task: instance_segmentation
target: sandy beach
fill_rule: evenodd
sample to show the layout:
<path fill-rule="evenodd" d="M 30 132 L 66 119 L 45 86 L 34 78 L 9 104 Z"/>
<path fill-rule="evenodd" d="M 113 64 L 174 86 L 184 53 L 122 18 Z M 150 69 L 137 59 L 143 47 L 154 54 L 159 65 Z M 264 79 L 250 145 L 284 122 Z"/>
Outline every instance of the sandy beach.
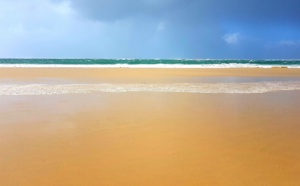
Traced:
<path fill-rule="evenodd" d="M 47 95 L 0 95 L 0 185 L 36 186 L 95 185 L 119 186 L 140 185 L 182 186 L 187 185 L 228 185 L 232 186 L 251 185 L 300 185 L 300 90 L 271 91 L 266 93 L 229 94 L 225 93 L 209 94 L 197 93 L 144 91 L 130 92 L 101 92 Z M 113 69 L 87 68 L 0 68 L 0 84 L 37 83 L 51 84 L 56 83 L 92 83 L 129 84 L 133 83 L 144 84 L 205 83 L 278 82 L 300 82 L 300 69 L 287 69 L 283 68 L 265 69 L 142 69 L 117 68 Z"/>

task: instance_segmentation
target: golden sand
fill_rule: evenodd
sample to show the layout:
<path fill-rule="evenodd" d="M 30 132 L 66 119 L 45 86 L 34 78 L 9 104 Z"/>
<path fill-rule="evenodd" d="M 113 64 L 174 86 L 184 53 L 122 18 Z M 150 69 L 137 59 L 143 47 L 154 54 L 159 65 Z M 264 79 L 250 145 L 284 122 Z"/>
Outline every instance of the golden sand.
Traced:
<path fill-rule="evenodd" d="M 0 96 L 0 185 L 34 186 L 39 185 L 51 186 L 82 185 L 166 185 L 170 186 L 187 185 L 300 185 L 300 91 L 285 91 L 260 94 L 201 94 L 148 92 L 132 93 L 106 93 L 41 96 Z M 117 82 L 163 82 L 190 81 L 192 77 L 200 77 L 204 76 L 217 77 L 274 77 L 279 78 L 300 76 L 300 70 L 294 69 L 153 69 L 48 69 L 0 68 L 0 76 L 2 80 L 33 80 L 55 78 L 74 81 Z"/>
<path fill-rule="evenodd" d="M 109 78 L 112 79 L 118 79 L 122 78 L 131 80 L 137 78 L 141 80 L 145 80 L 149 79 L 153 80 L 158 79 L 161 81 L 164 78 L 179 78 L 177 77 L 186 78 L 204 76 L 213 77 L 236 76 L 242 76 L 255 77 L 260 76 L 271 77 L 278 76 L 282 77 L 291 76 L 295 76 L 300 77 L 300 69 L 278 68 L 267 69 L 259 68 L 243 68 L 221 69 L 167 69 L 163 68 L 159 69 L 129 68 L 0 68 L 0 78 L 20 78 L 24 79 L 33 78 L 56 78 L 79 79 L 103 79 L 105 80 Z"/>

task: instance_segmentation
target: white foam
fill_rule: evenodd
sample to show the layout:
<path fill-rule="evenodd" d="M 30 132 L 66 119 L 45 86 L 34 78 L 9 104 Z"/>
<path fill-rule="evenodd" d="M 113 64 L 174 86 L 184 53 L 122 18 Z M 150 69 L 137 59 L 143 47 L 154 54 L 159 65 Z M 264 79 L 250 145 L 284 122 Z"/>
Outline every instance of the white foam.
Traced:
<path fill-rule="evenodd" d="M 270 82 L 248 83 L 180 83 L 158 84 L 0 84 L 0 96 L 25 95 L 53 95 L 76 94 L 85 94 L 105 92 L 112 93 L 137 92 L 146 92 L 179 93 L 218 94 L 222 93 L 231 94 L 243 94 L 262 93 L 282 91 L 300 90 L 300 80 L 295 82 Z"/>
<path fill-rule="evenodd" d="M 137 65 L 125 64 L 103 65 L 96 64 L 94 65 L 73 65 L 53 64 L 0 64 L 0 68 L 272 68 L 276 67 L 278 68 L 282 67 L 289 68 L 300 68 L 300 65 L 265 65 L 251 64 L 247 64 L 232 63 L 228 64 L 197 64 L 193 65 L 175 64 L 145 64 L 141 65 L 141 64 Z"/>

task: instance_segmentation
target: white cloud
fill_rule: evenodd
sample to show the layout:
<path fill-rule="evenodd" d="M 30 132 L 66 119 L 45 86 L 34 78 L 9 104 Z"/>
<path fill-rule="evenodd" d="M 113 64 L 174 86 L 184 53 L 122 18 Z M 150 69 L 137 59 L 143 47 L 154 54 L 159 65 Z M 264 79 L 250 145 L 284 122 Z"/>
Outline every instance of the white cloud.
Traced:
<path fill-rule="evenodd" d="M 300 45 L 300 40 L 283 40 L 279 42 L 278 45 L 281 46 L 285 46 L 292 47 L 298 45 Z"/>
<path fill-rule="evenodd" d="M 42 30 L 53 31 L 58 29 L 62 29 L 71 22 L 74 17 L 74 12 L 71 8 L 69 1 L 63 1 L 55 2 L 44 0 L 27 0 L 9 1 L 5 0 L 0 2 L 0 24 L 1 28 L 0 32 L 2 37 L 7 36 L 15 37 L 16 35 L 21 36 L 26 36 L 26 34 L 31 34 Z"/>
<path fill-rule="evenodd" d="M 105 25 L 98 22 L 94 22 L 78 18 L 76 11 L 72 9 L 70 1 L 66 0 L 55 1 L 49 0 L 18 0 L 14 1 L 10 0 L 0 0 L 0 57 L 68 57 L 86 55 L 89 53 L 97 53 L 99 49 L 102 45 L 96 43 L 99 36 L 104 35 L 107 30 Z"/>
<path fill-rule="evenodd" d="M 71 2 L 69 1 L 63 1 L 60 3 L 56 4 L 56 6 L 54 8 L 55 11 L 59 14 L 66 16 L 74 14 L 75 12 L 71 7 Z"/>
<path fill-rule="evenodd" d="M 281 41 L 267 43 L 265 46 L 266 49 L 283 48 L 295 48 L 300 47 L 300 40 L 279 40 Z"/>
<path fill-rule="evenodd" d="M 165 21 L 149 20 L 128 18 L 109 22 L 103 22 L 99 20 L 86 19 L 80 16 L 77 11 L 68 0 L 0 0 L 0 58 L 7 57 L 39 57 L 64 58 L 81 57 L 102 58 L 143 57 L 150 54 L 155 56 L 155 53 L 150 53 L 150 51 L 161 46 L 161 39 L 166 28 Z M 156 38 L 155 42 L 152 41 L 154 36 Z M 157 53 L 163 53 L 159 50 L 156 50 Z"/>
<path fill-rule="evenodd" d="M 164 31 L 166 29 L 166 25 L 165 22 L 160 22 L 157 26 L 156 31 L 159 32 Z"/>
<path fill-rule="evenodd" d="M 231 45 L 235 45 L 239 43 L 241 38 L 241 37 L 240 33 L 230 33 L 232 34 L 227 34 L 223 36 L 223 40 L 228 44 Z"/>

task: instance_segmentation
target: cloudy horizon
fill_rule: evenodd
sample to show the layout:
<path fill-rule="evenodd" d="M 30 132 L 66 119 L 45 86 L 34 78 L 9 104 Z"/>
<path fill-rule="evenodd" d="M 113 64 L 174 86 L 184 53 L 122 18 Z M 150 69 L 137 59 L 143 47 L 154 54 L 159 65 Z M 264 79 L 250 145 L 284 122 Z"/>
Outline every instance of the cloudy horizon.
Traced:
<path fill-rule="evenodd" d="M 300 59 L 300 12 L 297 7 L 300 7 L 300 1 L 292 0 L 281 1 L 277 0 L 252 1 L 240 0 L 133 0 L 124 1 L 113 0 L 0 0 L 0 58 L 171 58 L 224 59 Z"/>

